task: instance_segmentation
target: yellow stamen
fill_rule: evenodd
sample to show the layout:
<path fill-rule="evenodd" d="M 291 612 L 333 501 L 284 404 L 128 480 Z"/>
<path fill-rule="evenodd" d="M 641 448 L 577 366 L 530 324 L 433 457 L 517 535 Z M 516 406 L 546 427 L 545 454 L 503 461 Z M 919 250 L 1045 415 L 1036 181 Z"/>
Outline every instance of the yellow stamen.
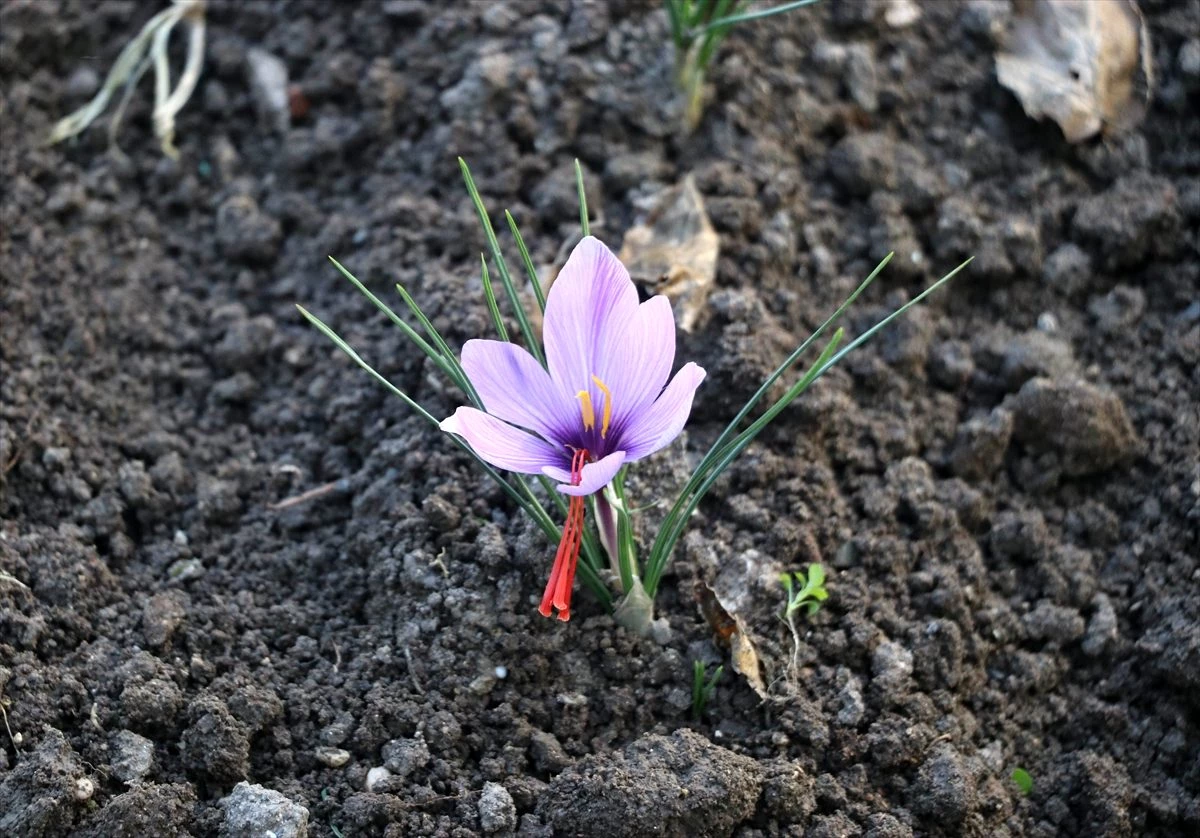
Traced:
<path fill-rule="evenodd" d="M 595 424 L 595 414 L 589 392 L 586 390 L 582 390 L 577 393 L 576 397 L 580 400 L 581 406 L 582 417 L 585 430 L 591 430 Z"/>
<path fill-rule="evenodd" d="M 593 375 L 592 380 L 603 393 L 604 397 L 603 413 L 601 431 L 601 438 L 605 437 L 610 426 L 612 411 L 612 395 L 610 390 L 600 379 Z"/>

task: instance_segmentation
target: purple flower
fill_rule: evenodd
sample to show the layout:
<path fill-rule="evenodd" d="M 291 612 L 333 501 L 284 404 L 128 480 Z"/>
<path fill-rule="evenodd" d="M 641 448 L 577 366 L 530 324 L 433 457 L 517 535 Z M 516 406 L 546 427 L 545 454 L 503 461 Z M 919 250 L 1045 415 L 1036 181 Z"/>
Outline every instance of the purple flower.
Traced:
<path fill-rule="evenodd" d="M 554 607 L 563 621 L 569 618 L 570 593 L 583 530 L 583 498 L 604 488 L 624 465 L 662 449 L 678 436 L 690 414 L 694 393 L 706 374 L 696 363 L 686 363 L 668 383 L 675 352 L 675 326 L 668 298 L 661 295 L 639 304 L 637 291 L 624 266 L 599 240 L 588 236 L 577 245 L 548 293 L 543 330 L 547 371 L 525 349 L 505 341 L 471 340 L 464 345 L 461 363 L 487 412 L 463 406 L 441 423 L 442 430 L 461 436 L 482 459 L 499 468 L 525 474 L 542 474 L 560 483 L 557 490 L 572 497 L 565 529 L 540 611 L 548 617 Z"/>

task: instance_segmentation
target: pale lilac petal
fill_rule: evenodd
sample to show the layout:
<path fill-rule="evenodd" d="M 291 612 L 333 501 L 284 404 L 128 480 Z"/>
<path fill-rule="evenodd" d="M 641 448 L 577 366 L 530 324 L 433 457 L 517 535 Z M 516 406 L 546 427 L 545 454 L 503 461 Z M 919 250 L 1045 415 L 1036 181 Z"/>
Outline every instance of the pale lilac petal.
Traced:
<path fill-rule="evenodd" d="M 589 495 L 602 489 L 613 479 L 624 463 L 627 457 L 625 451 L 617 451 L 595 462 L 585 465 L 581 472 L 581 482 L 577 485 L 570 485 L 569 481 L 561 481 L 557 488 L 560 493 L 577 496 L 584 496 Z M 558 472 L 553 469 L 544 469 L 543 472 L 556 480 Z"/>
<path fill-rule="evenodd" d="M 621 336 L 638 311 L 638 296 L 627 270 L 607 247 L 593 237 L 585 237 L 575 248 L 553 284 L 549 293 L 544 317 L 543 335 L 550 374 L 561 390 L 572 395 L 586 389 L 597 406 L 600 393 L 591 380 L 615 351 Z"/>
<path fill-rule="evenodd" d="M 488 413 L 505 421 L 536 432 L 551 441 L 562 442 L 573 437 L 581 421 L 578 404 L 571 396 L 565 397 L 546 371 L 527 350 L 510 342 L 487 340 L 470 340 L 463 346 L 461 364 Z"/>
<path fill-rule="evenodd" d="M 543 475 L 557 482 L 564 483 L 571 483 L 571 476 L 569 468 L 565 468 L 558 466 L 548 466 L 542 469 Z"/>
<path fill-rule="evenodd" d="M 454 414 L 439 423 L 442 430 L 462 437 L 479 457 L 497 468 L 525 474 L 539 474 L 549 467 L 562 465 L 565 461 L 569 462 L 569 452 L 474 408 L 468 407 L 459 407 Z"/>
<path fill-rule="evenodd" d="M 666 446 L 679 435 L 690 414 L 695 391 L 707 373 L 695 363 L 688 362 L 674 377 L 656 401 L 628 423 L 621 433 L 620 444 L 626 453 L 626 459 L 630 461 L 639 459 Z"/>
<path fill-rule="evenodd" d="M 613 393 L 612 433 L 616 433 L 645 409 L 659 396 L 667 382 L 675 356 L 675 324 L 670 303 L 667 297 L 660 295 L 640 305 L 609 358 L 603 359 L 602 372 L 597 373 Z"/>

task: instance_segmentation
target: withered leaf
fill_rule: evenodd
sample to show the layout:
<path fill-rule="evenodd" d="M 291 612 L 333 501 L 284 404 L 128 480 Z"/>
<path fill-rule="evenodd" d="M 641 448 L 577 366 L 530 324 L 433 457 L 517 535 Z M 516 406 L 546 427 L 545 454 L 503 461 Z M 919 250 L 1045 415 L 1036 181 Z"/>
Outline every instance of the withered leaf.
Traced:
<path fill-rule="evenodd" d="M 1027 114 L 1034 118 L 1050 117 L 1060 126 L 1068 142 L 1076 143 L 1100 133 L 1118 133 L 1136 125 L 1143 116 L 1153 82 L 1148 33 L 1135 0 L 1015 0 L 1013 21 L 1004 50 L 996 55 L 998 80 L 1017 96 Z"/>

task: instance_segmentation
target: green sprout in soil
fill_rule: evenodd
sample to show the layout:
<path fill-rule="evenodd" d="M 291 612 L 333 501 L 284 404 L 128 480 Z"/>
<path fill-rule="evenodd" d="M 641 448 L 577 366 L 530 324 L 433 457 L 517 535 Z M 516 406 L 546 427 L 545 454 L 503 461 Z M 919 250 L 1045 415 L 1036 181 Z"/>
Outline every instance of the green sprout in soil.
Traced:
<path fill-rule="evenodd" d="M 823 567 L 816 562 L 808 567 L 807 576 L 804 571 L 786 572 L 781 574 L 780 581 L 786 593 L 786 601 L 784 618 L 790 620 L 796 611 L 803 607 L 807 608 L 808 616 L 814 615 L 828 597 L 824 584 L 826 577 Z"/>
<path fill-rule="evenodd" d="M 685 107 L 685 124 L 689 131 L 698 125 L 703 111 L 704 87 L 708 69 L 717 49 L 733 25 L 760 19 L 813 4 L 818 0 L 796 0 L 766 8 L 752 9 L 750 0 L 665 0 L 675 54 L 676 81 L 684 97 Z"/>
<path fill-rule="evenodd" d="M 1024 768 L 1018 767 L 1013 770 L 1011 775 L 1011 779 L 1019 788 L 1023 796 L 1027 796 L 1032 792 L 1034 784 L 1031 776 Z"/>
<path fill-rule="evenodd" d="M 109 144 L 116 145 L 115 138 L 125 110 L 139 81 L 148 69 L 153 68 L 155 77 L 155 102 L 152 116 L 155 135 L 159 139 L 163 153 L 173 159 L 179 158 L 174 143 L 175 117 L 187 103 L 195 89 L 202 68 L 205 40 L 205 0 L 173 0 L 172 5 L 153 17 L 121 52 L 96 96 L 84 106 L 55 124 L 46 140 L 46 145 L 52 145 L 82 133 L 103 113 L 117 89 L 125 86 L 121 100 L 109 125 Z M 171 32 L 180 21 L 186 21 L 190 29 L 187 55 L 184 68 L 173 90 L 171 86 L 167 48 Z"/>
<path fill-rule="evenodd" d="M 723 672 L 723 665 L 718 665 L 714 671 L 712 676 L 706 680 L 706 666 L 699 660 L 695 660 L 693 664 L 692 705 L 692 717 L 698 721 L 704 713 L 707 706 L 715 692 L 716 686 Z"/>
<path fill-rule="evenodd" d="M 805 608 L 809 617 L 814 615 L 828 597 L 828 593 L 824 586 L 826 576 L 823 568 L 818 562 L 809 565 L 806 573 L 802 571 L 785 572 L 780 575 L 780 582 L 786 594 L 785 608 L 781 617 L 789 627 L 793 642 L 793 651 L 788 672 L 794 681 L 799 678 L 799 662 L 801 642 L 795 616 L 801 608 Z"/>
<path fill-rule="evenodd" d="M 466 453 L 557 547 L 539 612 L 568 621 L 575 575 L 617 622 L 641 636 L 650 635 L 654 622 L 654 600 L 678 543 L 703 498 L 734 460 L 796 399 L 843 358 L 956 275 L 966 262 L 848 343 L 837 321 L 891 260 L 887 256 L 857 289 L 773 371 L 715 440 L 671 504 L 649 546 L 638 542 L 625 482 L 630 464 L 667 446 L 682 432 L 705 371 L 689 361 L 673 375 L 676 326 L 668 299 L 662 295 L 641 303 L 628 272 L 611 251 L 591 235 L 578 161 L 576 168 L 582 238 L 546 294 L 512 214 L 504 213 L 542 317 L 542 336 L 536 334 L 469 168 L 460 158 L 460 170 L 481 224 L 494 269 L 516 329 L 507 326 L 486 256 L 481 257 L 480 282 L 498 340 L 468 340 L 457 354 L 404 286 L 396 287 L 416 326 L 399 315 L 331 256 L 334 266 L 426 356 L 433 371 L 459 391 L 465 404 L 443 420 L 384 377 L 326 324 L 299 305 L 299 312 L 358 365 Z M 825 341 L 815 360 L 765 410 L 756 410 L 776 382 L 787 374 L 817 341 Z"/>

